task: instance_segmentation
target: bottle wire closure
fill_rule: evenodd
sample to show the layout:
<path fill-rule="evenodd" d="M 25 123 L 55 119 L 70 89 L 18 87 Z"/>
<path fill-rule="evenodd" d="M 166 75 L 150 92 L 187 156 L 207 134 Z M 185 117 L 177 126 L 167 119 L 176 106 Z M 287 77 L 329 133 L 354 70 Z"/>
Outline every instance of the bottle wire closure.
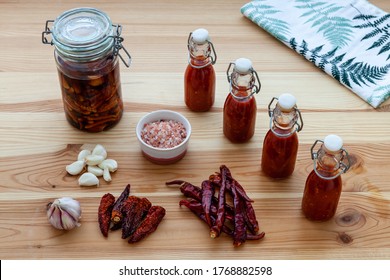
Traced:
<path fill-rule="evenodd" d="M 187 42 L 188 56 L 188 63 L 194 68 L 198 69 L 203 68 L 211 64 L 212 65 L 214 65 L 216 63 L 217 59 L 217 55 L 213 44 L 210 40 L 206 40 L 206 42 L 210 45 L 211 49 L 211 54 L 207 57 L 210 57 L 210 61 L 207 64 L 203 65 L 196 65 L 192 64 L 191 59 L 192 56 L 190 48 L 190 42 L 193 32 L 190 32 L 188 38 Z"/>
<path fill-rule="evenodd" d="M 298 117 L 295 122 L 294 125 L 296 127 L 295 130 L 291 130 L 291 132 L 287 134 L 281 134 L 274 130 L 276 129 L 273 128 L 274 110 L 275 107 L 271 108 L 274 102 L 279 100 L 278 99 L 277 97 L 273 97 L 268 106 L 268 114 L 270 118 L 270 128 L 272 132 L 276 135 L 280 137 L 287 137 L 291 135 L 296 132 L 300 132 L 302 129 L 304 124 L 300 110 L 298 109 L 296 105 L 292 108 L 294 109 Z"/>
<path fill-rule="evenodd" d="M 261 88 L 261 84 L 260 80 L 256 71 L 251 67 L 248 73 L 251 73 L 254 78 L 254 84 L 253 84 L 251 93 L 247 96 L 238 96 L 233 93 L 233 82 L 231 78 L 231 76 L 234 70 L 233 71 L 234 67 L 231 71 L 232 66 L 236 66 L 234 62 L 231 62 L 226 72 L 228 81 L 230 86 L 230 93 L 236 98 L 240 100 L 244 100 L 249 98 L 253 95 L 259 93 Z"/>
<path fill-rule="evenodd" d="M 326 177 L 321 174 L 320 173 L 317 169 L 318 151 L 318 149 L 315 153 L 314 149 L 318 143 L 322 143 L 322 145 L 324 145 L 324 141 L 320 140 L 316 140 L 312 146 L 311 149 L 311 157 L 313 161 L 314 168 L 313 168 L 317 175 L 321 178 L 327 180 L 331 180 L 336 178 L 342 174 L 347 172 L 349 169 L 351 164 L 349 155 L 347 151 L 343 148 L 340 149 L 342 155 L 341 159 L 338 163 L 338 168 L 340 171 L 335 175 L 331 177 Z"/>

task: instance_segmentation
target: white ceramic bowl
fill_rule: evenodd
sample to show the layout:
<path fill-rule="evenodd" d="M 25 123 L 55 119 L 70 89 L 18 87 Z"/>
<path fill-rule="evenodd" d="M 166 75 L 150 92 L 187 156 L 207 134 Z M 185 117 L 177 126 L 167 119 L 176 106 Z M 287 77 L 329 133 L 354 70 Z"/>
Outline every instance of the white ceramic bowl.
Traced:
<path fill-rule="evenodd" d="M 159 164 L 169 164 L 174 163 L 178 161 L 183 158 L 186 153 L 189 141 L 191 134 L 191 126 L 188 120 L 181 114 L 173 111 L 167 110 L 159 110 L 147 114 L 140 119 L 136 127 L 136 132 L 137 138 L 140 144 L 141 150 L 145 158 L 146 158 L 152 162 Z M 141 137 L 141 132 L 145 125 L 151 122 L 161 120 L 172 120 L 181 122 L 184 126 L 186 130 L 187 135 L 183 142 L 176 146 L 171 148 L 157 148 L 145 143 Z"/>

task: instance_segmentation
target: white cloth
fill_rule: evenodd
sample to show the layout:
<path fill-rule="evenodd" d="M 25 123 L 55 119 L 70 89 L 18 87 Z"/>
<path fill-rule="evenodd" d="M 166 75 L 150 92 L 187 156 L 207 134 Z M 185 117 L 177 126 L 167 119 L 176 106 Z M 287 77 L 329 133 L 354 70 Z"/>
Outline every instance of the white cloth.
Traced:
<path fill-rule="evenodd" d="M 244 5 L 241 9 L 242 14 L 248 18 L 331 76 L 347 87 L 375 108 L 390 97 L 390 15 L 372 4 L 365 0 L 255 0 Z"/>

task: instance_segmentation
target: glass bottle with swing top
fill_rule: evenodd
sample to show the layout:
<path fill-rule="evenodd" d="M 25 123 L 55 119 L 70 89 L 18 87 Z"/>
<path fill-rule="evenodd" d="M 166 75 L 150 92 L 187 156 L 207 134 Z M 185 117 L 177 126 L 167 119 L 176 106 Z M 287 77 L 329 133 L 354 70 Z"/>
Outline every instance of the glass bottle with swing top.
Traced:
<path fill-rule="evenodd" d="M 189 34 L 188 41 L 188 50 L 189 54 L 188 65 L 185 72 L 184 79 L 184 98 L 186 106 L 192 111 L 199 112 L 208 111 L 213 106 L 215 99 L 215 86 L 216 80 L 215 71 L 213 65 L 216 63 L 217 57 L 214 47 L 209 36 L 209 32 L 205 29 L 199 28 Z"/>
<path fill-rule="evenodd" d="M 350 166 L 350 161 L 348 153 L 343 147 L 343 141 L 338 135 L 329 135 L 325 137 L 324 141 L 318 140 L 312 146 L 311 151 L 314 167 L 313 171 L 308 176 L 305 185 L 302 201 L 302 209 L 303 213 L 307 219 L 315 221 L 325 221 L 331 219 L 334 215 L 337 209 L 338 204 L 342 189 L 342 180 L 340 175 L 346 172 Z M 321 145 L 317 152 L 313 151 L 319 142 Z"/>
<path fill-rule="evenodd" d="M 246 58 L 238 58 L 235 62 L 230 64 L 227 70 L 227 78 L 230 85 L 230 92 L 225 101 L 223 111 L 223 133 L 231 142 L 240 143 L 246 142 L 250 140 L 254 134 L 257 112 L 257 106 L 254 94 L 257 94 L 260 90 L 261 84 L 256 71 L 252 68 L 252 62 Z"/>
<path fill-rule="evenodd" d="M 302 116 L 296 105 L 296 98 L 292 95 L 288 93 L 284 93 L 277 98 L 275 96 L 268 105 L 268 110 L 270 118 L 270 128 L 265 137 L 263 143 L 261 166 L 263 172 L 268 176 L 274 178 L 285 178 L 292 174 L 294 170 L 298 151 L 298 139 L 297 132 L 301 131 L 303 124 Z M 271 109 L 273 102 L 277 101 L 275 108 Z"/>

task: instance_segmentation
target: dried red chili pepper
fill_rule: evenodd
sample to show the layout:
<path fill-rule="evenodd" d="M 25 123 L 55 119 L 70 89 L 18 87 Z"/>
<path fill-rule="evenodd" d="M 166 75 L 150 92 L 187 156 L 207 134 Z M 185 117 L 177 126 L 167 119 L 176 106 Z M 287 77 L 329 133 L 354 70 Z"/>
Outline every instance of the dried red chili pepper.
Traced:
<path fill-rule="evenodd" d="M 190 211 L 207 224 L 207 223 L 204 211 L 203 210 L 202 204 L 194 200 L 181 200 L 179 203 L 180 206 L 186 206 Z M 210 218 L 214 221 L 215 221 L 215 218 L 213 217 Z"/>
<path fill-rule="evenodd" d="M 247 240 L 259 240 L 263 238 L 264 238 L 265 234 L 265 232 L 261 232 L 261 233 L 255 235 L 248 233 L 247 236 Z"/>
<path fill-rule="evenodd" d="M 230 183 L 226 185 L 231 192 L 233 190 L 230 188 L 235 188 L 238 194 L 241 196 L 245 203 L 244 208 L 245 215 L 244 215 L 248 227 L 253 234 L 256 234 L 259 230 L 259 225 L 252 204 L 253 200 L 248 197 L 244 189 L 240 183 L 232 177 L 230 171 L 229 173 L 228 171 L 227 176 L 229 182 Z M 218 186 L 222 185 L 221 184 L 221 177 L 220 173 L 215 173 L 217 174 L 212 174 L 209 178 L 212 183 Z"/>
<path fill-rule="evenodd" d="M 202 189 L 188 182 L 180 180 L 174 180 L 176 181 L 166 182 L 166 185 L 180 185 L 180 190 L 183 194 L 185 196 L 196 200 L 200 202 L 202 201 Z M 226 203 L 225 205 L 226 211 L 227 211 L 231 214 L 235 213 L 234 212 L 233 207 L 230 205 Z M 218 201 L 217 197 L 213 196 L 212 199 L 212 205 L 218 206 Z"/>
<path fill-rule="evenodd" d="M 180 184 L 180 190 L 188 199 L 179 201 L 180 206 L 184 205 L 199 218 L 210 226 L 210 237 L 218 237 L 222 231 L 232 237 L 234 246 L 239 246 L 247 240 L 257 240 L 261 239 L 265 236 L 264 232 L 258 233 L 259 228 L 254 209 L 252 205 L 253 200 L 248 197 L 243 187 L 232 176 L 230 170 L 224 165 L 220 165 L 220 172 L 210 175 L 208 180 L 202 181 L 202 188 L 195 186 L 188 182 L 180 180 L 171 181 L 166 183 L 167 185 Z M 232 196 L 234 206 L 229 205 L 226 201 L 228 193 Z M 218 199 L 214 194 L 216 187 L 219 187 Z M 233 225 L 234 229 L 230 228 L 229 224 Z"/>
<path fill-rule="evenodd" d="M 181 200 L 179 203 L 180 206 L 185 206 L 194 214 L 201 220 L 207 224 L 206 220 L 201 203 L 200 203 L 195 200 Z M 258 240 L 262 239 L 265 235 L 264 231 L 258 234 L 253 234 L 248 232 L 246 235 L 246 239 L 249 240 Z M 232 237 L 234 236 L 234 230 L 230 228 L 225 224 L 224 224 L 222 228 L 222 232 Z M 212 223 L 215 223 L 216 215 L 216 208 L 214 207 L 213 211 L 211 211 L 212 215 L 211 217 Z M 234 218 L 233 216 L 226 216 L 226 220 L 233 222 Z"/>
<path fill-rule="evenodd" d="M 173 180 L 175 181 L 166 182 L 166 185 L 180 185 L 180 191 L 187 197 L 192 198 L 200 202 L 202 199 L 202 189 L 188 182 L 180 180 Z"/>
<path fill-rule="evenodd" d="M 202 206 L 204 211 L 207 224 L 211 227 L 212 227 L 212 223 L 210 215 L 211 208 L 212 204 L 212 200 L 214 196 L 215 190 L 212 186 L 209 180 L 204 180 L 202 183 L 201 187 L 202 191 Z"/>
<path fill-rule="evenodd" d="M 249 229 L 253 234 L 256 234 L 259 230 L 259 226 L 254 209 L 251 203 L 247 201 L 244 201 L 244 210 L 245 216 L 244 216 Z"/>
<path fill-rule="evenodd" d="M 153 206 L 149 209 L 148 213 L 145 218 L 136 230 L 130 237 L 128 241 L 128 243 L 134 243 L 139 241 L 146 237 L 155 231 L 165 215 L 166 212 L 164 208 L 160 206 Z"/>
<path fill-rule="evenodd" d="M 115 198 L 112 194 L 108 193 L 101 198 L 98 210 L 98 221 L 100 229 L 101 233 L 102 232 L 103 236 L 107 237 L 110 225 L 111 219 L 111 213 L 115 202 Z"/>
<path fill-rule="evenodd" d="M 262 232 L 258 234 L 253 234 L 248 232 L 246 235 L 246 240 L 259 240 L 265 237 L 265 232 Z M 233 237 L 234 233 L 234 230 L 225 225 L 224 225 L 222 229 L 222 233 L 223 232 L 228 235 L 232 237 Z"/>
<path fill-rule="evenodd" d="M 236 180 L 232 177 L 231 178 L 231 173 L 230 176 L 228 174 L 228 180 L 230 180 L 232 184 L 233 187 L 234 185 L 239 195 L 245 200 L 249 202 L 254 202 L 253 200 L 249 198 L 241 184 Z"/>
<path fill-rule="evenodd" d="M 201 215 L 203 215 L 204 218 L 204 211 L 201 203 L 200 203 L 195 200 L 180 200 L 179 205 L 182 206 L 184 205 L 185 206 L 195 214 L 199 217 Z M 206 223 L 205 217 L 204 220 Z"/>
<path fill-rule="evenodd" d="M 114 206 L 113 207 L 111 218 L 111 220 L 114 224 L 114 228 L 111 229 L 113 229 L 118 227 L 118 223 L 120 226 L 121 220 L 122 222 L 123 215 L 121 211 L 121 209 L 125 200 L 129 197 L 130 191 L 130 184 L 128 184 L 122 192 L 121 194 L 115 202 Z"/>
<path fill-rule="evenodd" d="M 194 214 L 199 218 L 206 223 L 207 223 L 203 209 L 202 204 L 194 200 L 181 200 L 179 203 L 180 206 L 184 205 L 185 206 Z M 230 236 L 234 235 L 233 234 L 233 230 L 228 227 L 229 226 L 223 225 L 222 230 L 222 231 Z M 214 208 L 215 211 L 212 211 L 212 217 L 211 215 L 212 224 L 214 224 L 215 223 L 216 215 L 216 208 Z M 226 219 L 232 221 L 234 217 L 230 216 L 227 216 Z"/>
<path fill-rule="evenodd" d="M 189 183 L 188 182 L 181 180 L 172 180 L 174 181 L 169 181 L 164 184 L 169 185 L 181 185 L 185 183 Z"/>
<path fill-rule="evenodd" d="M 253 202 L 253 200 L 249 198 L 244 189 L 238 182 L 238 181 L 233 178 L 229 170 L 227 174 L 227 179 L 229 180 L 230 184 L 231 185 L 235 184 L 237 188 L 237 190 L 241 197 L 250 202 Z M 220 187 L 221 185 L 221 175 L 220 173 L 216 173 L 209 176 L 209 180 L 214 184 Z"/>
<path fill-rule="evenodd" d="M 121 208 L 122 218 L 121 226 L 122 232 L 122 238 L 124 239 L 131 235 L 129 233 L 131 230 L 132 222 L 132 218 L 135 213 L 135 209 L 137 204 L 140 202 L 140 198 L 136 196 L 129 196 L 123 203 Z"/>
<path fill-rule="evenodd" d="M 214 225 L 210 230 L 210 235 L 212 238 L 216 238 L 220 235 L 221 229 L 225 221 L 225 206 L 227 183 L 228 185 L 227 178 L 227 172 L 228 170 L 226 166 L 222 165 L 220 168 L 221 176 L 221 185 L 218 196 L 218 204 L 217 217 Z"/>
<path fill-rule="evenodd" d="M 122 238 L 125 239 L 133 234 L 147 214 L 152 205 L 150 201 L 146 198 L 141 198 L 130 196 L 125 202 L 122 209 L 122 212 L 124 216 L 122 224 Z"/>
<path fill-rule="evenodd" d="M 253 234 L 248 232 L 246 235 L 246 240 L 259 240 L 263 238 L 264 238 L 265 234 L 266 233 L 262 232 L 258 234 Z M 228 235 L 232 237 L 233 237 L 234 232 L 235 231 L 226 225 L 225 224 L 222 228 L 222 232 L 223 232 Z"/>
<path fill-rule="evenodd" d="M 199 202 L 203 201 L 202 200 L 202 189 L 188 182 L 180 180 L 175 180 L 170 182 L 166 182 L 166 185 L 180 185 L 180 189 L 181 191 L 186 197 L 191 198 Z M 234 215 L 234 210 L 232 206 L 227 203 L 226 202 L 225 207 L 226 213 L 231 216 Z M 218 205 L 218 199 L 214 196 L 212 196 L 212 203 L 213 207 L 217 207 Z"/>
<path fill-rule="evenodd" d="M 233 186 L 231 189 L 233 196 L 233 200 L 235 212 L 234 219 L 233 245 L 236 247 L 240 246 L 240 245 L 246 241 L 247 237 L 247 228 L 245 220 L 244 206 L 244 202 L 243 201 L 240 197 L 236 188 Z"/>
<path fill-rule="evenodd" d="M 151 208 L 152 204 L 147 198 L 141 198 L 140 202 L 137 206 L 136 209 L 136 214 L 133 218 L 133 225 L 134 227 L 138 227 L 141 223 L 148 213 L 149 209 Z"/>
<path fill-rule="evenodd" d="M 200 208 L 199 211 L 204 213 L 202 204 L 199 202 L 198 201 L 189 199 L 188 201 L 189 201 L 192 207 Z M 226 220 L 233 221 L 234 217 L 234 213 L 233 210 L 229 209 L 226 209 L 225 214 L 225 216 Z M 212 205 L 210 209 L 211 219 L 213 221 L 213 217 L 215 221 L 215 219 L 217 215 L 217 207 L 216 205 Z M 183 201 L 187 201 L 185 200 L 181 200 L 179 203 L 180 207 L 183 204 L 180 204 Z M 211 223 L 214 224 L 213 222 Z"/>

